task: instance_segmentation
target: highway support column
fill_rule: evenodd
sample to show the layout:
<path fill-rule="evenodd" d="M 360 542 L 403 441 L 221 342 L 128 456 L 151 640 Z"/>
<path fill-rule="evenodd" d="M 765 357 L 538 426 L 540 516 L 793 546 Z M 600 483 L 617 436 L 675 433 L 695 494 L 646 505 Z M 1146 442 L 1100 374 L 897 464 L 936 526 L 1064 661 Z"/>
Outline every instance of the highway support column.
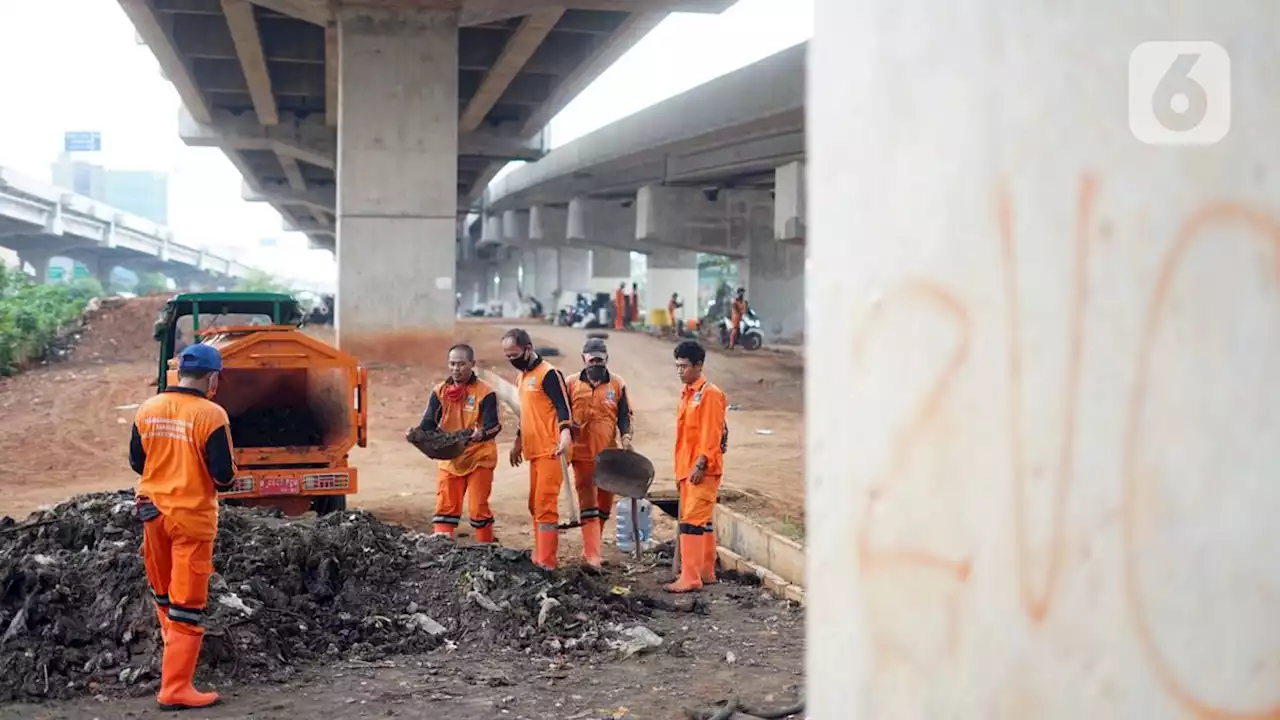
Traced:
<path fill-rule="evenodd" d="M 617 290 L 619 283 L 626 283 L 629 289 L 631 273 L 631 258 L 630 251 L 597 246 L 591 249 L 591 279 L 589 286 L 593 292 L 609 292 L 611 298 L 613 292 Z"/>
<path fill-rule="evenodd" d="M 1158 0 L 1051 2 L 892 0 L 817 0 L 808 78 L 809 252 L 806 410 L 807 714 L 815 718 L 1280 718 L 1280 639 L 1274 615 L 1279 586 L 1280 416 L 1275 372 L 1280 363 L 1280 96 L 1273 85 L 1280 17 L 1270 0 L 1170 4 Z"/>
<path fill-rule="evenodd" d="M 336 323 L 339 347 L 369 362 L 415 363 L 432 360 L 451 339 L 455 317 L 455 280 L 457 180 L 457 59 L 458 31 L 456 11 L 413 9 L 381 9 L 351 5 L 336 10 L 340 63 L 339 87 L 337 240 L 338 286 Z"/>
<path fill-rule="evenodd" d="M 673 292 L 678 293 L 684 305 L 681 317 L 690 319 L 698 317 L 698 291 L 699 273 L 697 252 L 685 250 L 671 249 L 656 251 L 648 254 L 642 302 L 645 313 L 652 308 L 666 308 Z M 642 314 L 641 322 L 647 322 L 647 314 Z"/>

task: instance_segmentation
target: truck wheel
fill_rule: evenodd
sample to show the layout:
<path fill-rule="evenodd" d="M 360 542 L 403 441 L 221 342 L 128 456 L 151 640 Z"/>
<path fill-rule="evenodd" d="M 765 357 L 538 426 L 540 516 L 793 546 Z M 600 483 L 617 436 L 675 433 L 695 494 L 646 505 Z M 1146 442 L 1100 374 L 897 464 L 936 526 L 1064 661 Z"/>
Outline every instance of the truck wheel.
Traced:
<path fill-rule="evenodd" d="M 341 512 L 346 510 L 346 495 L 328 495 L 314 498 L 312 502 L 312 509 L 320 516 L 324 516 L 336 512 Z"/>

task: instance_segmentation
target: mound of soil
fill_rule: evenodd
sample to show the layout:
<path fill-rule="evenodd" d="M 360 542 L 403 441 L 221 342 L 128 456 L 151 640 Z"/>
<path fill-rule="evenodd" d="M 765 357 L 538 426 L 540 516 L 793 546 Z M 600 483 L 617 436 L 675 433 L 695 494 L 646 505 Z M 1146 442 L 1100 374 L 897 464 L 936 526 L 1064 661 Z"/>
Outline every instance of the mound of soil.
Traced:
<path fill-rule="evenodd" d="M 125 299 L 105 299 L 101 309 L 88 318 L 87 327 L 77 342 L 74 353 L 74 359 L 81 362 L 102 363 L 120 363 L 156 360 L 158 349 L 153 337 L 153 327 L 160 311 L 171 295 L 161 294 Z"/>
<path fill-rule="evenodd" d="M 211 583 L 201 677 L 246 682 L 285 680 L 310 661 L 376 660 L 392 654 L 427 652 L 438 647 L 517 648 L 533 653 L 579 656 L 619 647 L 624 623 L 646 614 L 641 599 L 613 595 L 606 584 L 573 568 L 550 574 L 532 565 L 526 552 L 460 544 L 391 527 L 360 511 L 288 520 L 273 510 L 226 508 L 222 512 Z M 81 496 L 32 516 L 23 527 L 8 518 L 0 519 L 0 703 L 95 694 L 146 694 L 157 688 L 162 645 L 139 551 L 142 527 L 134 508 L 132 490 Z"/>
<path fill-rule="evenodd" d="M 280 447 L 302 447 L 324 445 L 324 429 L 318 416 L 308 408 L 259 407 L 249 410 L 230 419 L 233 446 L 243 448 Z"/>

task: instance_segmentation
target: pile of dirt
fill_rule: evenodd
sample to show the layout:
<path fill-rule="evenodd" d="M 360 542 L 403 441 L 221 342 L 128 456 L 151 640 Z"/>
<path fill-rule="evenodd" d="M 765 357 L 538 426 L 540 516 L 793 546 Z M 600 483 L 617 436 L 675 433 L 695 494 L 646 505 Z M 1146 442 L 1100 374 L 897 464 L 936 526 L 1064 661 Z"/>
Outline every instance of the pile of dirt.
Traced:
<path fill-rule="evenodd" d="M 310 447 L 324 444 L 324 429 L 318 416 L 308 408 L 261 407 L 244 412 L 230 419 L 233 446 L 240 448 L 284 447 Z"/>
<path fill-rule="evenodd" d="M 605 582 L 572 569 L 549 574 L 532 565 L 526 553 L 507 549 L 459 545 L 384 524 L 367 513 L 353 512 L 288 520 L 272 510 L 225 508 L 221 516 L 210 595 L 201 676 L 214 681 L 282 681 L 310 662 L 345 660 L 374 661 L 393 654 L 426 652 L 438 647 L 517 648 L 535 654 L 581 656 L 628 646 L 619 638 L 643 636 L 647 630 L 622 625 L 646 614 L 642 598 L 614 594 Z M 0 703 L 95 694 L 139 695 L 156 690 L 161 650 L 155 613 L 138 552 L 142 532 L 130 491 L 83 495 L 32 516 L 23 527 L 8 518 L 0 519 Z"/>
<path fill-rule="evenodd" d="M 153 327 L 160 311 L 171 295 L 161 294 L 126 299 L 120 298 L 109 298 L 102 301 L 101 309 L 89 315 L 86 328 L 76 345 L 74 357 L 77 361 L 106 364 L 146 361 L 156 361 L 157 346 L 153 338 Z"/>

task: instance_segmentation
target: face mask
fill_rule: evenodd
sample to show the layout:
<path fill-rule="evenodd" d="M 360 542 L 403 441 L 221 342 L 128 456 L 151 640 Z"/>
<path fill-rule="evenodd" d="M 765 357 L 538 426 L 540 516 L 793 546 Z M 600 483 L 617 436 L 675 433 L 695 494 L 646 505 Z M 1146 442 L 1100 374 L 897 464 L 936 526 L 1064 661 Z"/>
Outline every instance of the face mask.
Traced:
<path fill-rule="evenodd" d="M 508 359 L 511 365 L 518 370 L 524 371 L 528 369 L 530 365 L 530 359 L 526 354 L 515 358 Z"/>
<path fill-rule="evenodd" d="M 585 371 L 587 379 L 594 383 L 601 383 L 605 381 L 608 375 L 608 372 L 606 367 L 602 365 L 592 365 L 587 367 Z"/>

